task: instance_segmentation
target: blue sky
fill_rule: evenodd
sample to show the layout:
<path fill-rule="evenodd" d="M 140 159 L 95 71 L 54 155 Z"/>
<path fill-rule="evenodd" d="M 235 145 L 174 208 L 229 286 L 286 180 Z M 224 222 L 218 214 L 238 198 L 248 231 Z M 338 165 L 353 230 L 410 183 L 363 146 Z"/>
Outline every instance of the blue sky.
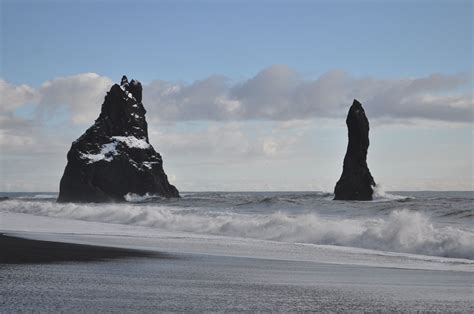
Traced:
<path fill-rule="evenodd" d="M 353 96 L 362 100 L 372 125 L 372 145 L 369 151 L 369 163 L 375 179 L 391 189 L 472 189 L 472 140 L 473 4 L 469 1 L 15 1 L 1 0 L 1 68 L 2 90 L 1 135 L 3 190 L 56 190 L 70 143 L 90 125 L 97 115 L 106 90 L 124 74 L 142 81 L 145 85 L 144 105 L 147 109 L 153 143 L 164 156 L 165 170 L 173 176 L 176 184 L 186 190 L 219 189 L 238 190 L 247 189 L 331 189 L 340 174 L 346 142 L 344 115 Z M 416 92 L 406 84 L 417 85 Z M 223 106 L 228 111 L 218 112 Z"/>
<path fill-rule="evenodd" d="M 254 1 L 137 1 L 131 2 L 97 1 L 2 1 L 2 45 L 3 63 L 2 76 L 12 82 L 37 85 L 51 78 L 87 72 L 94 72 L 114 78 L 125 72 L 146 82 L 157 79 L 193 81 L 214 74 L 222 74 L 235 79 L 247 78 L 263 68 L 275 64 L 285 64 L 311 77 L 336 68 L 361 76 L 368 75 L 387 77 L 424 75 L 436 72 L 450 73 L 464 71 L 472 61 L 472 3 L 456 1 Z"/>

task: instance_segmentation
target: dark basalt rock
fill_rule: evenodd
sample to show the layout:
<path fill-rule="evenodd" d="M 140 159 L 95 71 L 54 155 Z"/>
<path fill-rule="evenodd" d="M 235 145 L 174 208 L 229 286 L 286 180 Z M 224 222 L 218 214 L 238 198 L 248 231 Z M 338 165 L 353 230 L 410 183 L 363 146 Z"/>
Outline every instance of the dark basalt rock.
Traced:
<path fill-rule="evenodd" d="M 348 129 L 348 134 L 349 140 L 343 166 L 343 171 L 341 176 L 335 187 L 335 200 L 372 200 L 373 188 L 376 185 L 368 167 L 366 161 L 369 144 L 369 123 L 364 110 L 360 102 L 354 100 L 347 117 L 346 122 Z"/>
<path fill-rule="evenodd" d="M 141 195 L 147 194 L 168 197 L 179 197 L 179 192 L 174 186 L 170 184 L 163 169 L 161 156 L 149 143 L 147 124 L 145 117 L 146 110 L 141 102 L 142 96 L 142 87 L 140 82 L 133 80 L 129 83 L 125 75 L 121 80 L 121 85 L 114 84 L 106 96 L 100 114 L 94 124 L 78 139 L 74 141 L 67 155 L 68 162 L 61 180 L 58 202 L 98 202 L 125 201 L 124 196 L 129 193 Z"/>

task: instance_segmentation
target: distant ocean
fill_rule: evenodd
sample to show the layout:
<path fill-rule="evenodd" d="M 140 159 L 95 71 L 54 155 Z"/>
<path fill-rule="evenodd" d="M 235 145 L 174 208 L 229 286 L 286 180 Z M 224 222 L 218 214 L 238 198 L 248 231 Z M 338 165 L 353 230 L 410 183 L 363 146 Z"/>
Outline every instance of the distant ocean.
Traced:
<path fill-rule="evenodd" d="M 128 195 L 126 203 L 103 204 L 57 204 L 55 193 L 0 193 L 11 198 L 0 203 L 0 213 L 25 214 L 73 220 L 155 228 L 172 232 L 189 232 L 195 234 L 224 236 L 230 238 L 267 240 L 288 243 L 301 243 L 367 249 L 373 250 L 474 260 L 474 192 L 387 192 L 378 191 L 373 202 L 360 202 L 332 201 L 333 194 L 318 192 L 202 192 L 182 193 L 181 199 L 164 199 L 160 197 Z"/>

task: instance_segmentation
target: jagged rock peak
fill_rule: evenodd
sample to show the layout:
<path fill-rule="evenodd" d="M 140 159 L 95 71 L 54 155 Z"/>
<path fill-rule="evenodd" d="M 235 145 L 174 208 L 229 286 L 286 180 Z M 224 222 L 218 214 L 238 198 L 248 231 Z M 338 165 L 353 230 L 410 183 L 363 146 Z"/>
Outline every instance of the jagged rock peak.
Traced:
<path fill-rule="evenodd" d="M 343 171 L 341 176 L 335 187 L 335 200 L 372 200 L 373 190 L 375 183 L 373 178 L 367 165 L 367 153 L 369 145 L 369 123 L 361 103 L 355 99 L 349 110 L 346 120 L 348 131 L 348 144 L 343 166 Z"/>
<path fill-rule="evenodd" d="M 119 85 L 124 86 L 128 84 L 128 79 L 126 75 L 123 75 L 121 80 L 121 84 Z"/>
<path fill-rule="evenodd" d="M 143 102 L 142 101 L 142 86 L 140 82 L 136 80 L 132 79 L 129 83 L 127 76 L 123 74 L 121 81 L 120 87 L 126 94 L 128 96 L 135 99 L 139 103 Z"/>
<path fill-rule="evenodd" d="M 58 202 L 94 202 L 123 201 L 128 193 L 143 195 L 147 194 L 168 197 L 179 197 L 179 191 L 169 183 L 162 165 L 162 158 L 149 143 L 147 123 L 145 118 L 146 110 L 141 102 L 142 88 L 140 81 L 133 80 L 129 83 L 125 75 L 121 81 L 121 85 L 114 84 L 105 97 L 100 114 L 93 125 L 79 138 L 72 145 L 67 156 L 68 162 L 61 181 Z"/>
<path fill-rule="evenodd" d="M 128 89 L 132 94 L 136 100 L 140 103 L 142 102 L 142 86 L 140 82 L 133 79 L 132 80 L 128 85 Z"/>

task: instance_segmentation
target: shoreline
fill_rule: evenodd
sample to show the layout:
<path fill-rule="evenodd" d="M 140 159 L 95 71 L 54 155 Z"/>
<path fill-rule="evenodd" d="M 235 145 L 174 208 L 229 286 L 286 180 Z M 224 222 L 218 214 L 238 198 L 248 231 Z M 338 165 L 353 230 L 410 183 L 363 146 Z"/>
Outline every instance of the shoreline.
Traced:
<path fill-rule="evenodd" d="M 104 261 L 113 259 L 132 258 L 171 258 L 170 256 L 156 252 L 131 249 L 92 245 L 29 239 L 16 236 L 6 235 L 0 233 L 0 250 L 2 253 L 0 256 L 0 264 L 43 264 L 59 262 L 85 262 Z"/>
<path fill-rule="evenodd" d="M 308 243 L 296 243 L 195 233 L 180 231 L 173 231 L 151 227 L 87 221 L 61 218 L 40 216 L 23 213 L 16 213 L 0 212 L 0 234 L 4 233 L 10 236 L 37 240 L 119 248 L 152 252 L 164 252 L 172 254 L 198 254 L 235 257 L 245 257 L 275 260 L 314 262 L 335 264 L 407 269 L 474 272 L 474 260 L 381 251 L 351 247 L 312 244 Z"/>
<path fill-rule="evenodd" d="M 103 246 L 97 237 L 87 239 L 89 243 L 96 243 L 100 246 L 31 239 L 34 235 L 16 232 L 14 236 L 0 235 L 0 248 L 3 254 L 0 264 L 0 312 L 30 311 L 51 312 L 145 312 L 168 311 L 176 312 L 209 311 L 334 311 L 338 312 L 359 311 L 415 311 L 468 312 L 471 308 L 472 275 L 464 272 L 391 268 L 356 265 L 328 264 L 317 260 L 311 261 L 284 260 L 239 256 L 229 256 L 172 251 L 159 245 L 153 250 L 142 250 L 147 247 L 144 239 L 134 239 L 135 246 L 127 245 L 131 249 Z M 48 238 L 60 241 L 75 240 L 63 234 L 54 234 Z"/>

